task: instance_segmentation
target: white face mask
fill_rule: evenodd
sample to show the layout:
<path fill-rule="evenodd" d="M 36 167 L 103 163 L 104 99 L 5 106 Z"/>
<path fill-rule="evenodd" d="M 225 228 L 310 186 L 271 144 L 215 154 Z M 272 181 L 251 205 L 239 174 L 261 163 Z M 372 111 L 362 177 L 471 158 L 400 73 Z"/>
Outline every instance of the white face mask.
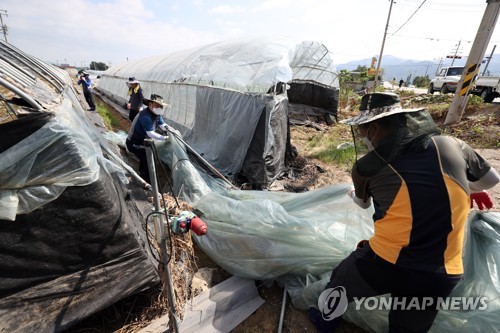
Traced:
<path fill-rule="evenodd" d="M 152 111 L 154 114 L 159 115 L 163 115 L 165 111 L 164 108 L 153 108 Z"/>
<path fill-rule="evenodd" d="M 368 136 L 367 138 L 366 136 L 362 138 L 363 142 L 366 146 L 368 149 L 368 151 L 370 151 L 374 150 L 374 147 L 372 143 L 368 138 Z"/>

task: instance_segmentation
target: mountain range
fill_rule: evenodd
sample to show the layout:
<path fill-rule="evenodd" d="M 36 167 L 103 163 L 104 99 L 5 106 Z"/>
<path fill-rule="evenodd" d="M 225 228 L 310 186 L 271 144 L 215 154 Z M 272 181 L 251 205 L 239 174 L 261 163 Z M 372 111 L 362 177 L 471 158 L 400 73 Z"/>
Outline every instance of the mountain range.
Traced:
<path fill-rule="evenodd" d="M 428 75 L 431 80 L 434 77 L 439 65 L 439 68 L 451 66 L 453 59 L 422 60 L 422 61 L 398 58 L 390 55 L 385 55 L 382 60 L 381 66 L 383 69 L 383 81 L 391 81 L 394 77 L 398 82 L 401 78 L 411 84 L 416 76 L 423 76 Z M 500 54 L 494 54 L 487 68 L 485 75 L 488 76 L 500 76 Z M 370 67 L 371 58 L 367 58 L 365 59 L 357 60 L 342 64 L 337 65 L 337 70 L 345 69 L 351 71 L 355 69 L 359 66 L 363 66 Z M 464 66 L 467 60 L 462 57 L 462 59 L 455 59 L 452 66 Z M 478 72 L 482 74 L 486 65 L 486 61 L 483 62 Z"/>

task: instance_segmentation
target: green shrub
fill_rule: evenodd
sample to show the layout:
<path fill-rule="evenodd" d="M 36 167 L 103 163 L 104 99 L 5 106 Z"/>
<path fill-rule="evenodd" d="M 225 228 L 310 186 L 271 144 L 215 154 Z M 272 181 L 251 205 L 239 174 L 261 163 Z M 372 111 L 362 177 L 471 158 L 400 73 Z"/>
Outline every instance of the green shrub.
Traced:
<path fill-rule="evenodd" d="M 473 106 L 482 106 L 484 103 L 483 99 L 479 96 L 470 94 L 468 101 L 468 105 Z"/>

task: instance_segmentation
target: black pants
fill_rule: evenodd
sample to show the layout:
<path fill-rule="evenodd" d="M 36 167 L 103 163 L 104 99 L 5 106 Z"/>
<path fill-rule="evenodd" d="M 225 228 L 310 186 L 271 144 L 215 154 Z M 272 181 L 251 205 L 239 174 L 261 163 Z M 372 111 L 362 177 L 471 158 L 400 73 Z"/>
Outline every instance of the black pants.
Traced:
<path fill-rule="evenodd" d="M 139 110 L 136 110 L 130 109 L 129 114 L 129 120 L 133 122 L 133 121 L 135 117 L 139 112 Z"/>
<path fill-rule="evenodd" d="M 390 263 L 376 255 L 367 243 L 362 247 L 357 249 L 333 269 L 330 281 L 325 289 L 341 286 L 345 288 L 348 302 L 352 302 L 356 298 L 376 296 L 386 294 L 390 294 L 393 300 L 401 300 L 405 297 L 408 303 L 412 297 L 416 297 L 420 303 L 424 304 L 424 298 L 432 297 L 434 306 L 438 297 L 447 297 L 461 279 L 461 275 L 448 275 L 400 267 Z M 393 333 L 398 332 L 428 332 L 438 312 L 435 306 L 426 307 L 425 310 L 414 308 L 406 310 L 400 307 L 389 311 L 389 332 Z M 335 330 L 341 320 L 341 316 L 328 323 L 329 331 Z"/>
<path fill-rule="evenodd" d="M 127 148 L 129 151 L 137 156 L 139 160 L 139 176 L 145 181 L 150 184 L 150 178 L 145 148 L 142 146 L 133 144 L 130 140 L 126 140 L 126 144 Z"/>
<path fill-rule="evenodd" d="M 84 96 L 87 103 L 89 105 L 90 111 L 95 111 L 96 109 L 96 107 L 93 100 L 92 92 L 85 92 L 84 90 Z"/>

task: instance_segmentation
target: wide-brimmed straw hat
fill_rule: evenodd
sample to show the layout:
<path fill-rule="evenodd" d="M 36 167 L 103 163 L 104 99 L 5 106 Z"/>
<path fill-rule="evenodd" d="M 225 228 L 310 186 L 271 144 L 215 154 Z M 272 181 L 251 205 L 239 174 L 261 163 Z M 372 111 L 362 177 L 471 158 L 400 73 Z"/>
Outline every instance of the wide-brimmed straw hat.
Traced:
<path fill-rule="evenodd" d="M 143 101 L 142 99 L 143 104 L 147 105 L 151 102 L 154 102 L 160 104 L 164 107 L 168 107 L 171 106 L 167 103 L 165 103 L 162 96 L 155 94 L 151 94 L 151 99 L 143 98 Z"/>
<path fill-rule="evenodd" d="M 373 121 L 385 117 L 400 113 L 414 112 L 423 110 L 424 108 L 403 109 L 398 95 L 393 93 L 373 93 L 371 94 L 367 94 L 362 97 L 360 108 L 361 113 L 357 116 L 341 121 L 341 122 L 352 126 L 359 125 Z"/>

